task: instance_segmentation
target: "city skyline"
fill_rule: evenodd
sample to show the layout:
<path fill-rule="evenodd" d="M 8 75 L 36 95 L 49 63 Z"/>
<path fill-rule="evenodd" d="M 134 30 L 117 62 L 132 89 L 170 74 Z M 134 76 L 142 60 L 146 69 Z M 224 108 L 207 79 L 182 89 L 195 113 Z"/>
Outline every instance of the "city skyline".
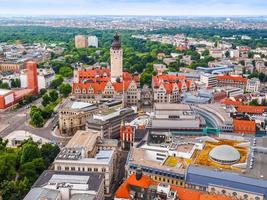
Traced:
<path fill-rule="evenodd" d="M 77 0 L 73 2 L 61 0 L 56 1 L 48 0 L 1 0 L 0 11 L 1 15 L 75 15 L 131 15 L 154 16 L 228 16 L 252 15 L 250 16 L 266 15 L 267 11 L 267 2 L 263 0 L 250 1 L 246 0 L 245 1 L 237 0 L 193 0 L 184 1 L 166 0 L 154 0 L 156 1 L 148 0 L 120 0 L 113 2 L 110 0 L 101 0 L 97 1 L 93 0 Z"/>

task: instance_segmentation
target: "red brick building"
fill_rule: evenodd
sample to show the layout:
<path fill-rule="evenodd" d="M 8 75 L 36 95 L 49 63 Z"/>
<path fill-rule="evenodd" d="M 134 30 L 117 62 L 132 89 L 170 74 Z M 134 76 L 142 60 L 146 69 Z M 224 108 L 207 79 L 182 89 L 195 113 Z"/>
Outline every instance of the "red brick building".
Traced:
<path fill-rule="evenodd" d="M 121 144 L 123 149 L 125 149 L 129 150 L 132 145 L 133 145 L 134 139 L 134 127 L 133 127 L 129 125 L 122 125 L 120 131 L 120 138 Z"/>
<path fill-rule="evenodd" d="M 26 63 L 26 65 L 28 72 L 27 71 L 28 75 L 28 89 L 32 89 L 33 90 L 33 94 L 38 94 L 38 85 L 37 68 L 37 63 L 33 61 L 30 61 Z"/>

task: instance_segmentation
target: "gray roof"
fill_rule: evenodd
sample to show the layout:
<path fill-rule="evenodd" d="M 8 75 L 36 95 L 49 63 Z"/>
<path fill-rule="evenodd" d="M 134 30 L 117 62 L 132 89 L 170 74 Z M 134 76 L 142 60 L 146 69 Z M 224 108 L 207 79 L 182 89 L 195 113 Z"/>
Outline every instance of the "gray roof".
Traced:
<path fill-rule="evenodd" d="M 89 194 L 73 194 L 70 199 L 71 200 L 95 200 L 96 199 L 95 195 Z"/>
<path fill-rule="evenodd" d="M 60 192 L 55 190 L 52 190 L 44 188 L 32 188 L 29 192 L 25 197 L 24 200 L 39 200 L 45 197 L 45 199 L 50 200 L 57 200 Z"/>
<path fill-rule="evenodd" d="M 202 167 L 191 165 L 190 165 L 187 170 L 187 178 L 189 174 L 193 174 L 198 176 L 202 176 L 205 177 L 206 183 L 208 182 L 207 178 L 214 178 L 219 181 L 222 183 L 220 184 L 224 184 L 224 181 L 235 183 L 243 184 L 246 185 L 250 185 L 267 189 L 267 180 L 254 178 L 248 177 L 241 174 L 236 173 L 232 172 L 223 171 L 211 169 L 206 167 Z M 200 183 L 204 181 L 202 180 L 198 180 L 197 176 L 196 178 L 192 180 L 188 179 L 185 181 L 194 182 L 198 182 Z"/>
<path fill-rule="evenodd" d="M 104 177 L 103 173 L 84 172 L 76 171 L 61 171 L 45 170 L 39 177 L 32 187 L 42 187 L 46 185 L 51 179 L 53 176 L 54 175 L 65 175 L 66 177 L 66 181 L 68 181 L 71 179 L 67 177 L 69 176 L 70 178 L 71 176 L 76 177 L 81 176 L 81 178 L 87 176 L 89 176 L 89 178 L 86 183 L 88 184 L 88 190 L 97 191 L 98 191 L 99 188 L 101 184 L 104 179 Z"/>

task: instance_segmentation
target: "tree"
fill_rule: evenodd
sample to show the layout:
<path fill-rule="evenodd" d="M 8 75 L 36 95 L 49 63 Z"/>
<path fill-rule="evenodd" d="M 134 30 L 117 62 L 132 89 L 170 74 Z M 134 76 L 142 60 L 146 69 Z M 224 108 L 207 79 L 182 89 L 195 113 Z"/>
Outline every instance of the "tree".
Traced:
<path fill-rule="evenodd" d="M 22 180 L 14 181 L 15 180 L 9 181 L 4 181 L 1 185 L 1 195 L 3 199 L 14 200 L 23 199 L 28 192 L 30 188 L 30 184 L 28 178 L 23 178 Z"/>
<path fill-rule="evenodd" d="M 151 86 L 152 78 L 152 73 L 147 72 L 143 72 L 141 75 L 140 82 L 141 86 L 143 86 L 145 84 L 149 86 Z"/>
<path fill-rule="evenodd" d="M 46 166 L 47 167 L 53 162 L 55 158 L 58 154 L 60 150 L 58 146 L 56 145 L 48 144 L 44 144 L 43 146 L 42 144 L 41 150 L 40 148 L 42 158 L 44 159 Z"/>
<path fill-rule="evenodd" d="M 10 89 L 9 85 L 7 84 L 9 83 L 0 83 L 0 88 L 3 89 Z"/>
<path fill-rule="evenodd" d="M 62 76 L 58 76 L 57 78 L 52 81 L 50 87 L 51 85 L 51 88 L 55 89 L 59 87 L 63 82 L 64 80 Z"/>
<path fill-rule="evenodd" d="M 65 97 L 66 97 L 72 92 L 72 88 L 70 84 L 61 84 L 59 88 L 60 94 L 61 94 Z"/>
<path fill-rule="evenodd" d="M 61 68 L 60 66 L 59 73 L 59 74 L 63 76 L 64 77 L 68 77 L 68 78 L 73 76 L 73 71 L 71 67 L 62 66 Z"/>
<path fill-rule="evenodd" d="M 259 104 L 257 99 L 253 99 L 250 103 L 250 105 L 254 106 L 258 106 Z"/>
<path fill-rule="evenodd" d="M 41 113 L 42 112 L 35 112 L 32 117 L 31 119 L 31 123 L 35 126 L 38 127 L 42 127 L 44 123 L 44 119 Z"/>
<path fill-rule="evenodd" d="M 30 94 L 26 96 L 24 100 L 26 105 L 27 104 L 28 104 L 34 101 L 35 99 L 35 97 L 31 94 Z"/>
<path fill-rule="evenodd" d="M 49 119 L 51 116 L 53 112 L 53 110 L 52 106 L 48 105 L 43 108 L 45 109 L 42 109 L 42 115 L 44 119 Z"/>
<path fill-rule="evenodd" d="M 225 57 L 228 58 L 230 57 L 230 52 L 228 51 L 225 52 Z"/>
<path fill-rule="evenodd" d="M 5 153 L 7 154 L 2 154 L 0 157 L 0 183 L 5 180 L 11 180 L 15 178 L 16 174 L 16 168 L 15 170 L 16 162 L 16 156 L 15 154 L 11 154 Z"/>
<path fill-rule="evenodd" d="M 245 66 L 245 61 L 244 60 L 240 60 L 239 63 L 240 64 L 244 66 Z"/>
<path fill-rule="evenodd" d="M 21 84 L 20 79 L 16 78 L 17 79 L 12 79 L 11 82 L 11 87 L 14 88 L 20 88 Z"/>
<path fill-rule="evenodd" d="M 42 104 L 44 107 L 49 104 L 52 99 L 48 94 L 44 94 L 46 95 L 43 95 L 42 100 L 43 98 L 42 103 Z"/>
<path fill-rule="evenodd" d="M 5 151 L 6 150 L 6 146 L 8 142 L 8 140 L 3 140 L 3 138 L 0 138 L 0 152 Z"/>
<path fill-rule="evenodd" d="M 30 183 L 33 184 L 34 182 L 43 171 L 44 169 L 45 171 L 45 164 L 43 158 L 37 158 L 29 162 L 25 162 L 27 163 L 22 164 L 20 171 L 20 177 L 26 177 L 28 178 Z"/>
<path fill-rule="evenodd" d="M 205 49 L 202 54 L 202 56 L 209 56 L 210 53 L 208 49 Z"/>
<path fill-rule="evenodd" d="M 40 95 L 43 96 L 45 93 L 46 95 L 47 90 L 44 88 L 43 87 L 40 91 Z"/>
<path fill-rule="evenodd" d="M 53 102 L 57 101 L 58 97 L 58 92 L 55 90 L 51 90 L 49 93 L 50 98 L 51 102 Z"/>
<path fill-rule="evenodd" d="M 253 58 L 254 57 L 254 53 L 253 52 L 249 52 L 248 54 L 248 58 Z"/>
<path fill-rule="evenodd" d="M 22 147 L 20 162 L 22 164 L 27 163 L 25 162 L 30 162 L 36 158 L 40 158 L 41 156 L 40 151 L 37 144 L 32 141 L 33 140 L 28 140 Z"/>

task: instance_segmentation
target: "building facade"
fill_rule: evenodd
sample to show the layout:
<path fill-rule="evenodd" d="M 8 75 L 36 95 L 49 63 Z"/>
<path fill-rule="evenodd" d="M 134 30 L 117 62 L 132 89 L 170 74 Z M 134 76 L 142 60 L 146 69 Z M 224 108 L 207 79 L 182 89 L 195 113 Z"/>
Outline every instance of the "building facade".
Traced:
<path fill-rule="evenodd" d="M 196 85 L 194 81 L 188 80 L 183 76 L 173 75 L 159 75 L 157 76 L 153 76 L 152 79 L 153 99 L 154 103 L 176 103 L 180 101 L 180 95 L 188 91 L 195 91 L 196 89 Z"/>
<path fill-rule="evenodd" d="M 87 48 L 88 46 L 88 38 L 86 36 L 82 35 L 76 35 L 75 38 L 75 47 L 78 48 Z"/>

